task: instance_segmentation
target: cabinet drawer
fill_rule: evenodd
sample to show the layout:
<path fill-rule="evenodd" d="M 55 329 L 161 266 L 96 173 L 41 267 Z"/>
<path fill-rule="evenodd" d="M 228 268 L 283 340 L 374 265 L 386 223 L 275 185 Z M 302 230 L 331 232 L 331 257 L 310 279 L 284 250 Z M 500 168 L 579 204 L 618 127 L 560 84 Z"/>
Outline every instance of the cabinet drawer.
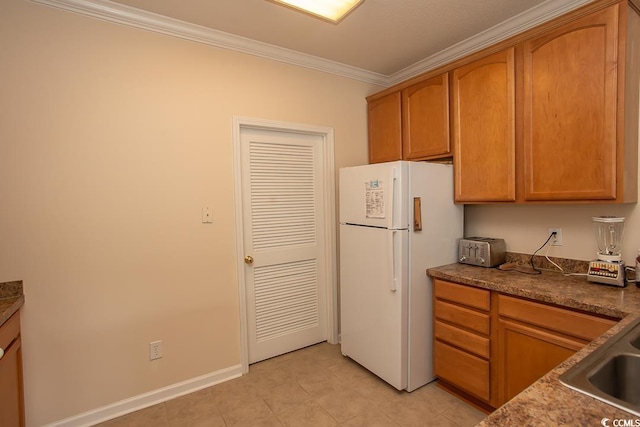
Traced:
<path fill-rule="evenodd" d="M 489 362 L 437 341 L 434 344 L 434 367 L 435 375 L 463 390 L 484 400 L 489 401 L 490 395 L 489 366 Z"/>
<path fill-rule="evenodd" d="M 20 323 L 19 312 L 15 312 L 0 328 L 0 348 L 3 348 L 5 350 L 9 347 L 10 343 L 20 335 Z"/>
<path fill-rule="evenodd" d="M 490 348 L 489 339 L 438 321 L 435 321 L 434 334 L 435 338 L 439 340 L 470 352 L 480 357 L 487 359 L 490 357 Z"/>
<path fill-rule="evenodd" d="M 488 314 L 469 309 L 442 301 L 436 300 L 434 304 L 434 314 L 436 318 L 485 335 L 489 335 L 490 329 L 490 319 Z"/>
<path fill-rule="evenodd" d="M 498 311 L 500 316 L 512 318 L 516 320 L 545 328 L 582 339 L 588 342 L 596 338 L 616 324 L 616 321 L 567 309 L 541 304 L 526 300 L 503 295 L 498 295 Z"/>
<path fill-rule="evenodd" d="M 444 281 L 439 279 L 434 279 L 434 294 L 436 298 L 447 300 L 482 310 L 489 311 L 490 307 L 490 291 Z"/>

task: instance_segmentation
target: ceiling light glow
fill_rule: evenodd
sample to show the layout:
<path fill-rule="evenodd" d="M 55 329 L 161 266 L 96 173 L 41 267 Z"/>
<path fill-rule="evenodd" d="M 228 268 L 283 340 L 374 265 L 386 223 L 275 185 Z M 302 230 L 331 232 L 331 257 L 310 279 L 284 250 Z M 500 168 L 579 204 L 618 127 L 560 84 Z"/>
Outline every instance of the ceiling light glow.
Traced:
<path fill-rule="evenodd" d="M 273 1 L 313 15 L 330 21 L 336 24 L 364 0 L 271 0 Z"/>

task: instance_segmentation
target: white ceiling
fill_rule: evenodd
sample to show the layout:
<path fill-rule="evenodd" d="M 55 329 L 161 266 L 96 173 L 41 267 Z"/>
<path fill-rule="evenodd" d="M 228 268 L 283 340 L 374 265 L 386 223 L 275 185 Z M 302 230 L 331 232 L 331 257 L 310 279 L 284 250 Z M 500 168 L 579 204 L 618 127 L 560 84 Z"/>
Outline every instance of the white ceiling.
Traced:
<path fill-rule="evenodd" d="M 375 83 L 389 85 L 496 42 L 587 3 L 593 0 L 367 0 L 337 25 L 332 24 L 265 0 L 32 0 L 96 17 L 104 12 L 108 19 L 145 28 L 141 23 L 155 21 L 145 29 L 163 26 L 171 30 L 159 31 L 174 35 L 176 26 L 193 24 L 185 37 L 185 29 L 176 36 L 206 42 L 215 39 L 215 44 L 285 61 L 299 53 L 301 57 L 291 61 L 298 65 L 313 64 L 312 68 L 329 67 Z M 136 23 L 138 11 L 142 18 Z M 249 48 L 252 41 L 260 42 Z"/>

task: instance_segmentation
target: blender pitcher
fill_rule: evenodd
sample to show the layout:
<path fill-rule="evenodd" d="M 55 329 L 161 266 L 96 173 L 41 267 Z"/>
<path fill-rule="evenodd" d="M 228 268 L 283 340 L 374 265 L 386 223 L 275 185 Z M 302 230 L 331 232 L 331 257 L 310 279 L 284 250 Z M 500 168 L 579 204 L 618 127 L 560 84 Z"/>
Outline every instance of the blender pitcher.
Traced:
<path fill-rule="evenodd" d="M 589 269 L 587 273 L 587 277 L 588 281 L 623 287 L 626 286 L 625 279 L 625 266 L 621 255 L 624 224 L 624 218 L 620 217 L 606 216 L 593 217 L 596 240 L 598 248 L 597 259 L 589 263 Z"/>
<path fill-rule="evenodd" d="M 596 238 L 598 249 L 598 259 L 605 261 L 621 261 L 621 255 L 624 224 L 624 218 L 609 216 L 601 216 L 599 217 L 593 217 Z"/>

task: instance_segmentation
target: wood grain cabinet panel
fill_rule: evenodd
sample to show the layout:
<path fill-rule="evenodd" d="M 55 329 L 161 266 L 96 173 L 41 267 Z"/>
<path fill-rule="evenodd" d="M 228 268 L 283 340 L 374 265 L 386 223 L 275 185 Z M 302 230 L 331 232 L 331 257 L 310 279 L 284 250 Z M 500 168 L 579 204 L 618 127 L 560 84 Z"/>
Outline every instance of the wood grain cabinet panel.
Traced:
<path fill-rule="evenodd" d="M 490 291 L 449 282 L 439 279 L 434 279 L 434 293 L 436 298 L 464 305 L 473 308 L 486 311 L 490 310 Z"/>
<path fill-rule="evenodd" d="M 445 73 L 381 96 L 368 97 L 369 163 L 375 163 L 399 160 L 430 160 L 451 156 L 449 113 L 449 74 Z"/>
<path fill-rule="evenodd" d="M 589 342 L 596 338 L 616 324 L 619 319 L 614 319 L 513 296 L 434 278 L 434 371 L 442 387 L 483 409 L 489 411 L 500 406 L 543 376 Z"/>
<path fill-rule="evenodd" d="M 498 356 L 497 373 L 499 404 L 505 403 L 588 343 L 615 325 L 616 320 L 504 295 L 498 295 L 497 304 L 499 317 L 497 339 Z"/>
<path fill-rule="evenodd" d="M 558 307 L 504 295 L 498 295 L 498 311 L 500 316 L 514 319 L 544 328 L 549 329 L 581 339 L 586 343 L 596 338 L 616 324 L 617 320 L 600 317 L 581 312 L 573 311 Z"/>
<path fill-rule="evenodd" d="M 22 349 L 21 345 L 19 313 L 16 313 L 0 327 L 0 346 L 3 350 L 4 354 L 0 359 L 0 426 L 5 427 L 21 427 L 25 426 L 24 411 L 23 389 L 22 370 Z"/>
<path fill-rule="evenodd" d="M 434 374 L 441 379 L 439 384 L 460 396 L 477 404 L 481 407 L 489 408 L 492 396 L 491 369 L 491 347 L 490 291 L 453 283 L 434 278 Z"/>
<path fill-rule="evenodd" d="M 557 335 L 547 331 L 500 318 L 498 330 L 498 346 L 499 350 L 498 365 L 498 377 L 500 396 L 499 404 L 505 403 L 583 347 L 585 343 L 581 341 Z"/>
<path fill-rule="evenodd" d="M 628 0 L 596 0 L 591 3 L 495 45 L 369 97 L 369 132 L 370 162 L 398 160 L 430 160 L 452 156 L 454 162 L 455 200 L 459 203 L 633 203 L 638 201 L 638 146 L 640 102 L 640 10 L 637 3 Z"/>
<path fill-rule="evenodd" d="M 484 358 L 488 360 L 490 357 L 490 342 L 488 338 L 481 336 L 469 331 L 436 320 L 434 327 L 434 335 L 437 340 L 458 348 L 462 348 L 475 355 Z"/>
<path fill-rule="evenodd" d="M 434 351 L 437 356 L 435 359 L 434 368 L 437 376 L 446 381 L 453 384 L 476 397 L 484 401 L 488 401 L 490 397 L 490 372 L 489 361 L 472 355 L 464 351 L 455 348 L 443 343 L 436 341 L 434 347 Z"/>
<path fill-rule="evenodd" d="M 368 102 L 368 133 L 369 155 L 369 163 L 376 163 L 400 160 L 402 159 L 402 127 L 401 104 L 401 92 L 397 91 L 380 98 Z"/>
<path fill-rule="evenodd" d="M 434 314 L 436 318 L 468 330 L 481 334 L 489 335 L 490 330 L 490 320 L 488 314 L 464 307 L 448 303 L 437 299 L 434 304 Z"/>
<path fill-rule="evenodd" d="M 615 5 L 578 20 L 524 44 L 524 188 L 526 200 L 573 200 L 616 199 L 616 182 L 618 67 L 618 6 Z"/>
<path fill-rule="evenodd" d="M 449 73 L 443 73 L 402 90 L 403 150 L 403 159 L 408 160 L 421 160 L 451 155 L 449 127 Z"/>
<path fill-rule="evenodd" d="M 513 202 L 516 197 L 515 168 L 515 98 L 514 49 L 510 48 L 453 70 L 452 87 L 452 104 L 453 114 L 452 123 L 454 146 L 455 202 L 472 202 L 489 201 Z"/>

